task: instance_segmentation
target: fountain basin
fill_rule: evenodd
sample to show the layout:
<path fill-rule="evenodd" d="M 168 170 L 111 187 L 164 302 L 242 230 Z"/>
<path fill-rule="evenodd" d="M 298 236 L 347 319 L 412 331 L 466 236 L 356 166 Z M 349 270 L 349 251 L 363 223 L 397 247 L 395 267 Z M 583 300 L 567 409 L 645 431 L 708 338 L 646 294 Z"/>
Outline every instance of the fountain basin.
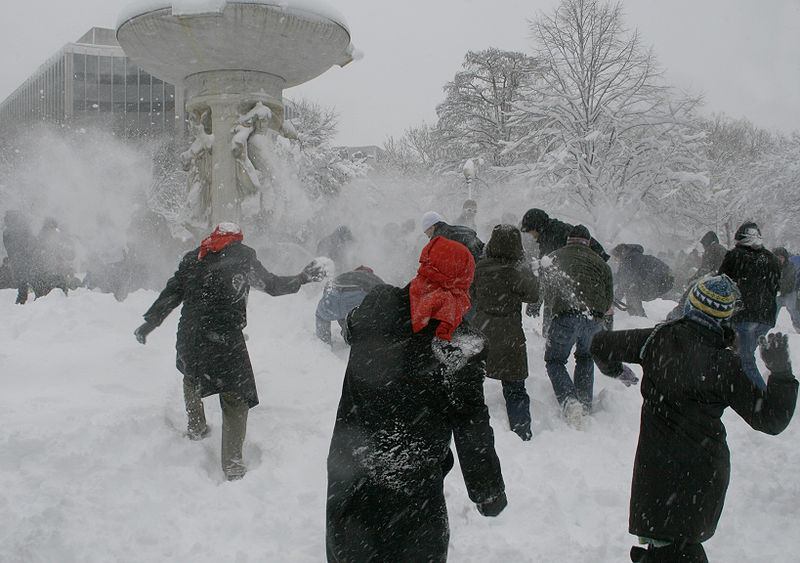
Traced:
<path fill-rule="evenodd" d="M 117 28 L 117 38 L 127 55 L 156 77 L 175 84 L 183 84 L 186 77 L 196 74 L 222 70 L 259 72 L 272 76 L 281 89 L 290 88 L 315 78 L 334 65 L 344 66 L 353 59 L 353 48 L 350 42 L 350 34 L 344 20 L 323 4 L 309 0 L 200 2 L 197 7 L 206 6 L 207 11 L 176 9 L 171 1 L 152 1 L 132 6 L 121 15 Z"/>

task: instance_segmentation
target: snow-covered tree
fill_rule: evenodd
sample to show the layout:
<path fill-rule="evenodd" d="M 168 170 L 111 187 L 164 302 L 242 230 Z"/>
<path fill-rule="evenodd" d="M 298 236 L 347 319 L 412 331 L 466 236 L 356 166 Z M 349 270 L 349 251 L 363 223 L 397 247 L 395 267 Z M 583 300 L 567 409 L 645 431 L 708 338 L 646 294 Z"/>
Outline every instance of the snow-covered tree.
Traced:
<path fill-rule="evenodd" d="M 617 224 L 644 219 L 643 215 L 666 213 L 671 222 L 675 215 L 692 208 L 691 202 L 699 200 L 707 183 L 702 158 L 703 135 L 693 125 L 693 114 L 697 101 L 684 96 L 676 96 L 662 80 L 652 51 L 643 47 L 637 33 L 625 30 L 621 6 L 591 0 L 563 0 L 551 15 L 543 14 L 530 26 L 536 43 L 537 79 L 529 81 L 524 103 L 518 105 L 514 124 L 529 132 L 523 142 L 540 146 L 544 156 L 531 164 L 528 174 L 542 183 L 555 188 L 554 197 L 559 204 L 577 203 L 591 213 L 597 222 L 608 213 L 616 214 Z M 605 235 L 613 239 L 617 233 L 610 232 Z"/>
<path fill-rule="evenodd" d="M 334 110 L 306 100 L 288 101 L 290 118 L 284 122 L 283 134 L 291 141 L 292 149 L 284 152 L 293 155 L 300 180 L 312 197 L 338 194 L 344 184 L 356 177 L 364 175 L 370 166 L 363 160 L 351 160 L 330 144 L 337 131 L 336 127 L 338 118 Z"/>
<path fill-rule="evenodd" d="M 521 145 L 516 142 L 523 136 L 522 126 L 512 123 L 511 116 L 514 105 L 520 101 L 525 85 L 532 77 L 536 66 L 535 59 L 523 53 L 490 48 L 482 51 L 470 51 L 466 54 L 461 71 L 457 72 L 453 80 L 444 86 L 445 100 L 437 106 L 438 122 L 437 126 L 446 150 L 446 167 L 451 170 L 459 170 L 467 159 L 481 157 L 489 167 L 502 168 L 510 166 L 520 159 Z"/>

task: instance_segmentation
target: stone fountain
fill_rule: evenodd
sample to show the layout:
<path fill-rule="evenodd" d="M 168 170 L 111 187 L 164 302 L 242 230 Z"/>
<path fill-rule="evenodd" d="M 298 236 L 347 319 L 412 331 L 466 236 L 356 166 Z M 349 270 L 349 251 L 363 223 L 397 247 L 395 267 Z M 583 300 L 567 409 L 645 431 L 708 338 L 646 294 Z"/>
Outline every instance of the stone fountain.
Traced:
<path fill-rule="evenodd" d="M 224 221 L 240 222 L 245 209 L 257 205 L 263 212 L 265 192 L 269 192 L 269 173 L 262 159 L 253 157 L 254 147 L 263 147 L 282 130 L 284 115 L 282 90 L 311 80 L 335 65 L 343 66 L 352 61 L 354 50 L 347 25 L 339 14 L 320 0 L 143 0 L 133 5 L 119 16 L 116 37 L 128 56 L 153 76 L 184 88 L 190 131 L 194 138 L 189 149 L 181 155 L 184 167 L 189 173 L 189 198 L 197 219 L 212 225 Z"/>

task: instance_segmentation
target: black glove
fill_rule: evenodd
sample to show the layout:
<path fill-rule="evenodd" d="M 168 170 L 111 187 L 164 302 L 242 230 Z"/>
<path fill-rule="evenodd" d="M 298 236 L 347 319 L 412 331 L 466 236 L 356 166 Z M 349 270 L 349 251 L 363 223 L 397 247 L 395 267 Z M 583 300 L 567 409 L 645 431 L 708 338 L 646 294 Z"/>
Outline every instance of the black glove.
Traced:
<path fill-rule="evenodd" d="M 156 328 L 156 326 L 148 322 L 145 322 L 137 328 L 134 332 L 137 341 L 142 344 L 146 344 L 146 336 Z"/>
<path fill-rule="evenodd" d="M 499 515 L 508 504 L 506 494 L 503 492 L 496 496 L 486 500 L 486 501 L 477 504 L 477 509 L 482 516 L 489 517 L 494 517 Z"/>
<path fill-rule="evenodd" d="M 623 364 L 622 371 L 617 378 L 627 387 L 630 387 L 631 385 L 635 385 L 639 382 L 639 378 L 635 375 L 629 366 Z"/>
<path fill-rule="evenodd" d="M 325 268 L 315 260 L 306 265 L 298 276 L 301 284 L 304 284 L 315 281 L 319 281 L 325 278 L 326 274 Z"/>
<path fill-rule="evenodd" d="M 538 317 L 539 315 L 540 308 L 539 304 L 527 303 L 525 310 L 525 314 L 530 317 Z"/>
<path fill-rule="evenodd" d="M 791 366 L 788 347 L 788 336 L 780 332 L 759 337 L 760 354 L 768 370 L 772 373 L 784 373 L 791 372 Z"/>

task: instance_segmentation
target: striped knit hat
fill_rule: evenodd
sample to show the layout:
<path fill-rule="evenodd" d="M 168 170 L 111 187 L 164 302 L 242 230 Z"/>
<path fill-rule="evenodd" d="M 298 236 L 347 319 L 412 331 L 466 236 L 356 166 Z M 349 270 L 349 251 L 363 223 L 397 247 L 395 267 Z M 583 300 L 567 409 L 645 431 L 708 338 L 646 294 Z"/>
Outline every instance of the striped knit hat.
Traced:
<path fill-rule="evenodd" d="M 723 274 L 718 276 L 706 277 L 697 282 L 689 293 L 686 303 L 685 313 L 699 312 L 718 323 L 728 320 L 734 312 L 736 303 L 741 297 L 738 287 L 728 276 Z"/>

